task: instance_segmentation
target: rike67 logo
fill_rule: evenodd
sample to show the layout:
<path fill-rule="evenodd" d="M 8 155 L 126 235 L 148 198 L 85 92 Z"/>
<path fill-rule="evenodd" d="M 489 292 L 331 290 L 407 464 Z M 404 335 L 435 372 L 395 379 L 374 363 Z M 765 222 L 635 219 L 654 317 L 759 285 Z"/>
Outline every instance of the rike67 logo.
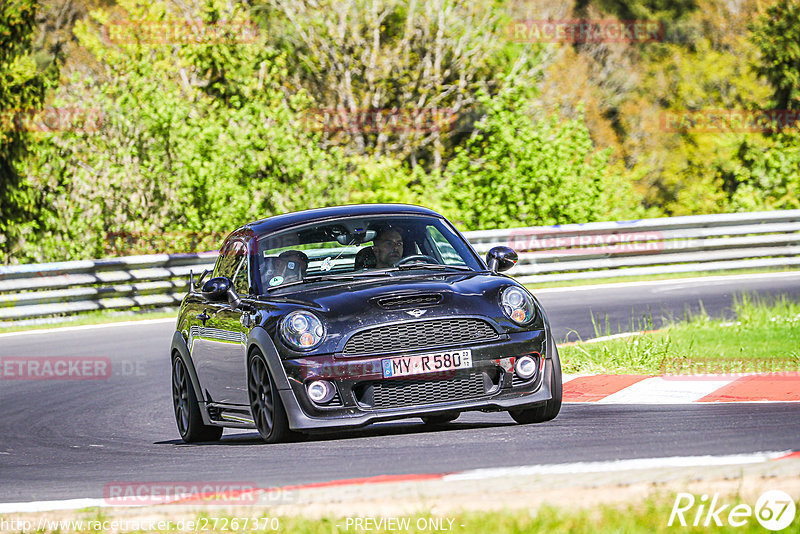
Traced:
<path fill-rule="evenodd" d="M 713 494 L 709 502 L 709 495 L 704 494 L 698 499 L 691 493 L 678 493 L 669 518 L 668 526 L 679 525 L 683 526 L 708 527 L 713 525 L 720 527 L 726 524 L 735 527 L 741 527 L 746 525 L 754 518 L 763 527 L 771 531 L 780 531 L 790 526 L 795 518 L 796 506 L 791 496 L 781 490 L 771 490 L 762 494 L 757 500 L 754 508 L 747 504 L 732 505 L 721 501 L 718 493 Z"/>

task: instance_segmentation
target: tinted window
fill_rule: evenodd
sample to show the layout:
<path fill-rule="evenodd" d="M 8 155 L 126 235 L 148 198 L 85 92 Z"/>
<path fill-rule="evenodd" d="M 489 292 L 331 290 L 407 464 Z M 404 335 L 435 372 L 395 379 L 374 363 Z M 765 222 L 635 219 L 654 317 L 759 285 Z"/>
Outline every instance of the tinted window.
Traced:
<path fill-rule="evenodd" d="M 307 277 L 354 273 L 388 267 L 376 265 L 376 242 L 387 228 L 392 228 L 391 243 L 400 253 L 400 261 L 411 256 L 423 257 L 420 262 L 466 267 L 476 270 L 483 268 L 471 249 L 451 227 L 441 219 L 427 216 L 373 216 L 345 218 L 304 225 L 276 233 L 257 236 L 258 275 L 261 283 L 262 291 Z"/>

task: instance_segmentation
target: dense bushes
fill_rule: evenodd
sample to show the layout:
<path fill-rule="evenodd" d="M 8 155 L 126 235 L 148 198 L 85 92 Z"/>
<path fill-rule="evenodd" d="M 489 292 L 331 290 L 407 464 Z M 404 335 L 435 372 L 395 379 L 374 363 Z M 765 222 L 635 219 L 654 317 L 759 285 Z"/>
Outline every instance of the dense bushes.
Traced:
<path fill-rule="evenodd" d="M 658 121 L 663 110 L 798 108 L 798 1 L 782 1 L 762 13 L 753 0 L 730 5 L 724 1 L 579 3 L 559 14 L 543 3 L 521 14 L 516 3 L 491 0 L 336 0 L 144 1 L 46 0 L 36 34 L 32 0 L 14 0 L 0 9 L 0 111 L 37 107 L 82 112 L 55 127 L 0 131 L 0 263 L 46 261 L 170 250 L 181 251 L 214 248 L 221 234 L 246 221 L 296 209 L 359 202 L 408 202 L 439 209 L 465 229 L 592 221 L 673 214 L 798 207 L 800 152 L 797 132 L 725 132 L 665 131 Z M 508 42 L 507 25 L 516 18 L 572 17 L 650 18 L 666 23 L 664 43 L 545 44 Z M 65 3 L 104 7 L 84 17 L 80 8 L 70 11 L 79 22 L 67 31 L 52 20 Z M 44 46 L 69 52 L 59 83 L 47 90 L 55 65 Z M 70 41 L 54 43 L 53 26 Z"/>

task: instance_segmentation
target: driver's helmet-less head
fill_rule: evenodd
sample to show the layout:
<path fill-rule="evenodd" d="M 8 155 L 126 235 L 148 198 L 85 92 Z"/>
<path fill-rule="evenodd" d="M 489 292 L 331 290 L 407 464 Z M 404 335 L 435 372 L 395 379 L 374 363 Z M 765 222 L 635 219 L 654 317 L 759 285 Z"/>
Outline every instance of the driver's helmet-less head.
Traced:
<path fill-rule="evenodd" d="M 281 253 L 277 258 L 284 261 L 284 273 L 283 275 L 286 280 L 296 279 L 294 280 L 305 278 L 309 261 L 306 254 L 298 250 L 288 250 Z"/>

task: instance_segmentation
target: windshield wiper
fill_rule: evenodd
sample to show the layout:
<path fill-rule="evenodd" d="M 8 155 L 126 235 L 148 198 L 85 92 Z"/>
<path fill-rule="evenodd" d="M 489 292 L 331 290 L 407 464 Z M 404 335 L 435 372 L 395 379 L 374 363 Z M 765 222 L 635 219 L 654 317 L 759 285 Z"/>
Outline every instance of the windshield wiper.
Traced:
<path fill-rule="evenodd" d="M 346 274 L 318 275 L 308 277 L 298 280 L 283 284 L 281 284 L 267 288 L 268 291 L 309 283 L 313 283 L 323 281 L 351 281 L 359 278 L 370 277 L 377 277 L 388 276 L 388 273 L 382 272 L 376 272 L 371 272 Z"/>

